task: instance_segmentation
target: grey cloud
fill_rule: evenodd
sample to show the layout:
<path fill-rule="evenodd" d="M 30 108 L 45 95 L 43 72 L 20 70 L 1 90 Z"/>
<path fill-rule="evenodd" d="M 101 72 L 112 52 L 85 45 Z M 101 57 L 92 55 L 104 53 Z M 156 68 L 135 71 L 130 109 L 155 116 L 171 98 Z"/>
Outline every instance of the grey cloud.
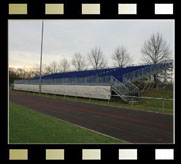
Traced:
<path fill-rule="evenodd" d="M 86 56 L 90 51 L 90 50 L 96 46 L 100 47 L 106 56 L 110 64 L 111 56 L 115 48 L 119 45 L 123 45 L 127 48 L 129 53 L 135 60 L 135 62 L 140 62 L 140 49 L 143 44 L 145 40 L 149 39 L 150 35 L 157 32 L 161 33 L 170 46 L 171 49 L 173 49 L 174 36 L 174 22 L 170 20 L 103 20 L 45 20 L 44 36 L 43 55 L 47 55 L 57 59 L 66 56 L 70 59 L 76 52 L 80 52 L 81 54 Z M 13 58 L 19 58 L 19 63 L 25 63 L 26 59 L 28 60 L 30 59 L 26 55 L 22 56 L 15 56 L 18 54 L 12 52 L 24 52 L 36 54 L 40 54 L 41 20 L 23 20 L 19 21 L 17 20 L 15 21 L 9 21 L 9 38 L 10 62 L 11 64 Z M 50 57 L 44 57 L 44 62 L 46 63 L 50 62 L 45 59 L 50 59 Z M 37 63 L 37 58 L 35 59 L 31 59 L 33 66 L 33 62 Z"/>

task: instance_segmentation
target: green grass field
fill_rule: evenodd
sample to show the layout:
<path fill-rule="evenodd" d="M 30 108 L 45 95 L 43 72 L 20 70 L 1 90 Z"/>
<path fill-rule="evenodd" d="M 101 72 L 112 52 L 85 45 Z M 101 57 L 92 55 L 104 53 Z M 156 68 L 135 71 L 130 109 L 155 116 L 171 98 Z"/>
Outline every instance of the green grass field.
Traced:
<path fill-rule="evenodd" d="M 102 135 L 87 129 L 82 128 L 70 123 L 68 123 L 64 121 L 32 110 L 13 103 L 9 102 L 9 143 L 12 144 L 21 144 L 25 143 L 28 144 L 55 143 L 87 143 L 85 144 L 94 143 L 123 143 L 121 140 Z"/>
<path fill-rule="evenodd" d="M 163 100 L 158 100 L 152 99 L 154 100 L 143 99 L 140 103 L 141 105 L 146 106 L 148 107 L 146 108 L 153 110 L 151 111 L 156 111 L 162 113 L 163 113 L 163 107 L 162 105 L 164 105 L 164 113 L 171 114 L 173 114 L 173 101 L 169 100 L 164 100 L 164 104 L 163 104 Z M 169 99 L 173 99 L 173 91 L 171 90 L 167 91 L 169 90 L 164 90 L 152 89 L 154 90 L 147 91 L 142 94 L 143 97 L 151 97 L 160 98 Z"/>

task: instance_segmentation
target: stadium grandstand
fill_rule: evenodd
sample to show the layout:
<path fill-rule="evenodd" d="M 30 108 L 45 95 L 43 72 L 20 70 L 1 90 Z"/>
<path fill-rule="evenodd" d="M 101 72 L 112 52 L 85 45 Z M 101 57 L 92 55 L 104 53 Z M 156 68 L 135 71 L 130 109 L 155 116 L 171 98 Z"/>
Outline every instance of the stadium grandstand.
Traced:
<path fill-rule="evenodd" d="M 40 78 L 36 78 L 27 80 L 18 80 L 14 81 L 14 90 L 19 90 L 35 92 L 47 93 L 60 95 L 64 95 L 82 97 L 92 98 L 107 99 L 111 99 L 111 96 L 113 93 L 121 97 L 121 99 L 127 102 L 130 100 L 129 96 L 133 96 L 140 97 L 140 91 L 133 83 L 139 80 L 161 72 L 169 68 L 173 68 L 173 61 L 166 61 L 158 64 L 151 64 L 135 66 L 131 66 L 120 68 L 110 68 L 95 70 L 75 71 L 71 72 L 57 73 L 53 74 L 45 75 Z"/>

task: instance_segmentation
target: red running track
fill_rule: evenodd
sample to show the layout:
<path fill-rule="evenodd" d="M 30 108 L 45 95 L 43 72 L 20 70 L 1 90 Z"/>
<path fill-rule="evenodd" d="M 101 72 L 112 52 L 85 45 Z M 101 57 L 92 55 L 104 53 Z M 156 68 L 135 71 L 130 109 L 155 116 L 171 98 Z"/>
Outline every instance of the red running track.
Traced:
<path fill-rule="evenodd" d="M 12 102 L 45 114 L 47 114 L 72 123 L 106 134 L 132 143 L 147 143 L 151 144 L 156 143 L 173 143 L 173 116 L 169 115 L 143 111 L 113 107 L 94 104 L 65 100 L 46 97 L 34 95 L 24 94 L 20 92 L 16 92 L 12 91 L 14 92 L 10 92 L 9 97 L 10 102 Z"/>

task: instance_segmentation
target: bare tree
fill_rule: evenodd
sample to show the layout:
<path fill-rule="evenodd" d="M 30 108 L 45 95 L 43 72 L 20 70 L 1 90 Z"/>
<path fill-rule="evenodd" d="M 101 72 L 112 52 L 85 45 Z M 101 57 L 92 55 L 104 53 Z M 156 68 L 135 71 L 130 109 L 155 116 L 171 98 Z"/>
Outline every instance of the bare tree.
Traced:
<path fill-rule="evenodd" d="M 28 79 L 32 78 L 31 69 L 32 68 L 28 68 L 24 67 L 23 70 L 22 74 L 23 72 L 23 77 L 27 79 Z"/>
<path fill-rule="evenodd" d="M 122 47 L 118 47 L 116 48 L 114 53 L 112 57 L 113 62 L 114 60 L 114 65 L 118 67 L 123 67 L 132 63 L 132 60 L 128 52 L 127 53 L 127 49 L 123 46 Z"/>
<path fill-rule="evenodd" d="M 34 65 L 31 69 L 30 67 L 31 76 L 32 78 L 37 77 L 41 76 L 40 75 L 40 66 L 36 64 L 37 65 Z"/>
<path fill-rule="evenodd" d="M 171 52 L 168 45 L 167 44 L 165 40 L 164 42 L 162 35 L 158 33 L 156 33 L 151 36 L 149 40 L 145 41 L 145 42 L 141 50 L 141 52 L 143 56 L 143 61 L 144 61 L 149 64 L 157 64 L 159 63 L 170 59 L 170 56 Z M 157 79 L 157 75 L 154 75 L 154 81 L 156 84 Z"/>
<path fill-rule="evenodd" d="M 30 73 L 29 68 L 23 67 L 25 68 L 16 68 L 10 67 L 9 70 L 9 77 L 14 77 L 18 79 L 27 79 L 31 78 L 31 71 Z"/>
<path fill-rule="evenodd" d="M 58 65 L 60 73 L 61 72 L 65 72 L 69 71 L 70 65 L 67 59 L 65 59 L 65 58 L 61 60 L 59 65 Z"/>
<path fill-rule="evenodd" d="M 150 38 L 149 40 L 145 41 L 145 42 L 141 50 L 142 56 L 143 54 L 143 59 L 146 63 L 151 64 L 156 64 L 162 62 L 166 60 L 169 60 L 170 58 L 171 50 L 170 52 L 169 47 L 166 42 L 165 40 L 164 42 L 162 35 L 158 33 L 157 34 L 153 34 Z"/>
<path fill-rule="evenodd" d="M 80 71 L 85 69 L 86 67 L 86 63 L 85 59 L 80 53 L 76 53 L 74 56 L 74 58 L 72 60 L 72 64 L 78 72 L 79 71 Z"/>
<path fill-rule="evenodd" d="M 9 84 L 11 84 L 15 81 L 13 80 L 18 80 L 22 79 L 16 68 L 10 67 L 9 70 Z"/>
<path fill-rule="evenodd" d="M 107 65 L 107 63 L 103 55 L 103 53 L 100 48 L 97 48 L 97 47 L 93 49 L 92 48 L 91 52 L 88 56 L 88 60 L 90 64 L 90 66 L 91 64 L 93 68 L 97 70 L 97 69 L 101 69 L 106 67 Z"/>
<path fill-rule="evenodd" d="M 29 73 L 30 72 L 32 78 L 39 77 L 40 75 L 40 66 L 37 64 L 35 65 L 29 69 Z M 50 69 L 47 70 L 48 67 L 44 64 L 42 64 L 42 68 L 41 73 L 43 75 L 51 73 L 52 72 L 47 71 Z"/>
<path fill-rule="evenodd" d="M 58 65 L 56 61 L 54 61 L 50 63 L 46 68 L 46 72 L 50 74 L 55 73 L 59 72 L 58 71 Z"/>

